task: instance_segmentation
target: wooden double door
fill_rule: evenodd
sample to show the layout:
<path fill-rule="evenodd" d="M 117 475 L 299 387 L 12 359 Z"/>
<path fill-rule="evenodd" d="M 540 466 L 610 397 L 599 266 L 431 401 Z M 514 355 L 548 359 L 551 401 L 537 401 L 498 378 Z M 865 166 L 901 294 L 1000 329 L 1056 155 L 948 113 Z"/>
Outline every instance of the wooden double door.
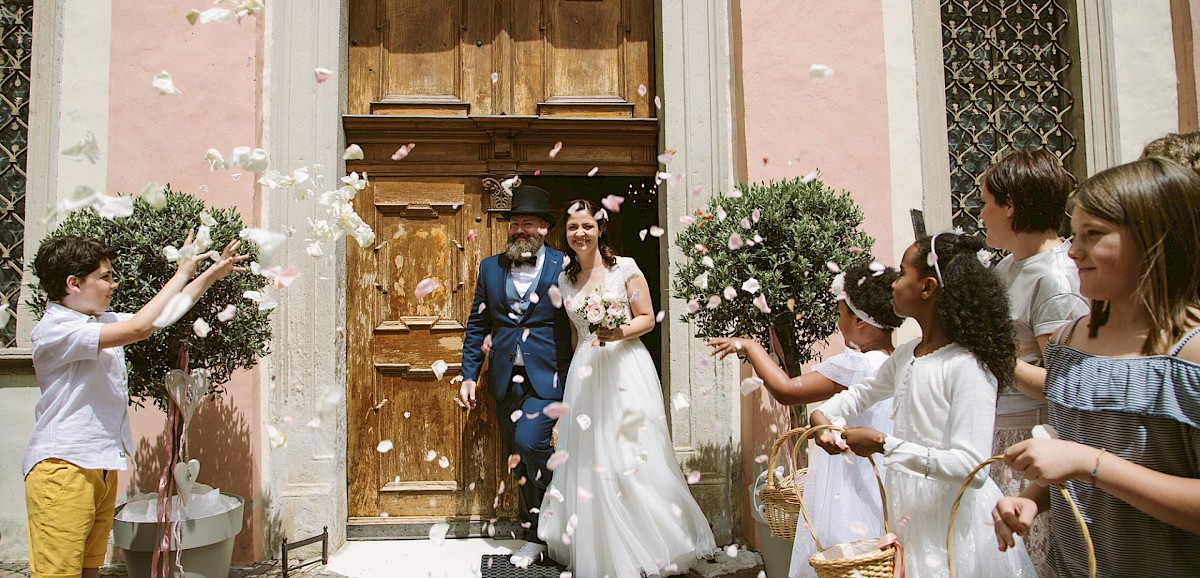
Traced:
<path fill-rule="evenodd" d="M 658 152 L 654 101 L 653 6 L 650 0 L 523 0 L 503 1 L 351 0 L 349 114 L 342 119 L 347 141 L 363 148 L 364 160 L 347 162 L 347 171 L 367 172 L 371 184 L 355 198 L 355 208 L 376 233 L 376 246 L 364 250 L 349 242 L 346 254 L 346 295 L 349 514 L 353 523 L 420 526 L 438 521 L 477 522 L 464 530 L 473 534 L 483 529 L 481 522 L 516 518 L 516 497 L 506 465 L 497 436 L 494 409 L 487 397 L 470 413 L 455 402 L 463 339 L 479 261 L 502 250 L 508 233 L 503 214 L 509 200 L 498 181 L 516 175 L 550 189 L 556 202 L 640 191 L 644 208 L 630 211 L 624 239 L 658 220 L 658 208 L 649 209 Z M 413 295 L 418 282 L 432 278 L 437 287 L 422 299 Z M 404 159 L 392 158 L 398 147 L 415 144 Z M 595 166 L 599 177 L 587 177 Z"/>

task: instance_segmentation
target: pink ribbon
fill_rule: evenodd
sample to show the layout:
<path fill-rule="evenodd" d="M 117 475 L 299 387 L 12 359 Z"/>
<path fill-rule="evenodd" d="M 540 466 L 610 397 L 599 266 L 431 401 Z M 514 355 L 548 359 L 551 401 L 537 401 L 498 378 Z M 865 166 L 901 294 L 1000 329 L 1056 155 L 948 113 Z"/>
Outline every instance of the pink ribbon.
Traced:
<path fill-rule="evenodd" d="M 890 533 L 880 538 L 877 546 L 879 550 L 884 550 L 889 547 L 894 546 L 896 550 L 894 565 L 894 578 L 904 578 L 903 550 L 894 533 Z"/>

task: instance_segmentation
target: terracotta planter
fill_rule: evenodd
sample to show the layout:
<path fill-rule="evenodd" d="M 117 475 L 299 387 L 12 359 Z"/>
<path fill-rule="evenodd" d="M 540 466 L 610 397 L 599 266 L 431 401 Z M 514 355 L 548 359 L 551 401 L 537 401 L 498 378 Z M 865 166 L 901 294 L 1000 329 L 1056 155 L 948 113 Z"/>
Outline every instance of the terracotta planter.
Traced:
<path fill-rule="evenodd" d="M 228 578 L 235 537 L 241 531 L 244 511 L 244 501 L 239 495 L 222 494 L 237 499 L 238 507 L 224 513 L 180 522 L 182 540 L 173 541 L 172 550 L 167 553 L 171 562 L 170 578 Z M 114 544 L 123 550 L 129 578 L 150 578 L 154 547 L 159 537 L 157 523 L 131 522 L 115 519 L 113 527 Z M 174 564 L 176 553 L 181 548 L 184 573 L 180 575 Z M 123 505 L 115 510 L 119 515 Z"/>

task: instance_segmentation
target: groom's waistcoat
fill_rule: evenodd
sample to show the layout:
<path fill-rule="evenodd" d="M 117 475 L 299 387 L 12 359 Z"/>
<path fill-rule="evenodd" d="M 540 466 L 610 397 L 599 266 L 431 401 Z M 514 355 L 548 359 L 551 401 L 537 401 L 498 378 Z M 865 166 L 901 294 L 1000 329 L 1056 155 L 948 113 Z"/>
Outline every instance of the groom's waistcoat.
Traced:
<path fill-rule="evenodd" d="M 509 261 L 503 254 L 490 257 L 480 263 L 475 294 L 464 338 L 462 372 L 464 379 L 479 379 L 485 357 L 482 348 L 485 337 L 491 334 L 491 349 L 486 357 L 490 390 L 497 399 L 503 399 L 511 383 L 513 367 L 519 345 L 529 382 L 539 398 L 561 400 L 564 391 L 560 382 L 565 378 L 571 355 L 569 322 L 563 309 L 554 307 L 547 293 L 551 286 L 556 285 L 562 267 L 563 253 L 547 247 L 540 275 L 523 295 L 519 294 L 511 278 Z"/>

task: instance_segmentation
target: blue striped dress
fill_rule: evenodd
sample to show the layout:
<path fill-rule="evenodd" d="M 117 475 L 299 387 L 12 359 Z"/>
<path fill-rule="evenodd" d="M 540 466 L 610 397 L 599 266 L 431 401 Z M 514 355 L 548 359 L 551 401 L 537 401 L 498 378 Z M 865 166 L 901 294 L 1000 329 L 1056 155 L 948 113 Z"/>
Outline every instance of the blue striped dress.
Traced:
<path fill-rule="evenodd" d="M 1182 346 L 1200 330 L 1193 330 L 1167 355 L 1126 358 L 1097 356 L 1069 347 L 1078 319 L 1061 343 L 1049 342 L 1045 355 L 1047 371 L 1045 391 L 1050 403 L 1050 420 L 1061 438 L 1100 448 L 1129 461 L 1171 476 L 1200 478 L 1200 365 L 1176 357 Z M 1088 483 L 1071 480 L 1064 484 L 1088 525 L 1095 548 L 1099 577 L 1153 576 L 1157 578 L 1200 576 L 1200 536 L 1159 521 Z M 1050 560 L 1061 578 L 1087 577 L 1087 555 L 1078 524 L 1060 493 L 1052 492 Z"/>

